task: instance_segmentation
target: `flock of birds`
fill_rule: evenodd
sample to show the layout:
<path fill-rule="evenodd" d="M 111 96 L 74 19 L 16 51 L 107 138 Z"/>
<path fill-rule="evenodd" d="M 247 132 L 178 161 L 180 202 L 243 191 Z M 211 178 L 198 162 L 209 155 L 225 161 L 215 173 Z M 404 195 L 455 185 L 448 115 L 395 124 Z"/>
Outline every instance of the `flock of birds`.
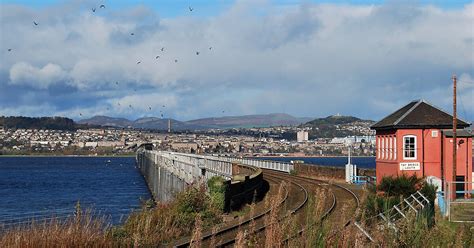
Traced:
<path fill-rule="evenodd" d="M 162 104 L 162 108 L 160 111 L 160 117 L 164 119 L 164 110 L 166 106 Z M 101 9 L 105 9 L 107 7 L 103 4 L 102 4 L 97 8 Z M 90 10 L 94 13 L 99 10 L 95 7 L 94 7 Z M 34 21 L 33 22 L 34 26 L 38 26 L 40 22 Z M 194 11 L 194 7 L 193 9 L 190 5 L 188 8 L 190 12 Z M 157 60 L 161 58 L 161 56 L 156 54 L 155 59 Z M 13 51 L 12 47 L 7 49 L 8 53 Z M 138 65 L 142 63 L 140 59 L 135 63 Z M 163 52 L 165 51 L 165 47 L 161 47 L 160 51 Z M 196 56 L 200 55 L 200 51 L 196 51 L 195 54 Z M 131 109 L 133 109 L 132 103 L 127 106 Z M 129 35 L 133 36 L 136 34 L 132 31 Z M 152 111 L 152 107 L 150 105 L 147 110 Z M 122 106 L 120 102 L 116 102 L 119 107 Z M 214 48 L 211 46 L 207 48 L 209 49 L 207 50 L 211 50 Z M 174 59 L 174 63 L 178 63 L 178 59 Z M 79 116 L 83 117 L 83 114 L 79 112 Z M 119 82 L 118 81 L 114 83 L 118 86 Z M 107 111 L 111 110 L 109 109 L 111 108 L 107 107 Z M 222 111 L 223 114 L 226 111 Z M 136 89 L 133 90 L 136 92 Z"/>

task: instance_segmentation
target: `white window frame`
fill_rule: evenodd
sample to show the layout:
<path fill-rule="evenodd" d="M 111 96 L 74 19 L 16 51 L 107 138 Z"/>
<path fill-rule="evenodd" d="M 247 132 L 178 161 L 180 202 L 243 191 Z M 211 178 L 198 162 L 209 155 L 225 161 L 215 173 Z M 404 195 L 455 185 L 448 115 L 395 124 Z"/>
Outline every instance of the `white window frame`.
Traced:
<path fill-rule="evenodd" d="M 389 150 L 389 160 L 392 160 L 393 156 L 392 144 L 393 140 L 392 137 L 387 138 L 389 139 L 389 148 L 388 146 Z"/>
<path fill-rule="evenodd" d="M 417 136 L 415 135 L 406 135 L 404 136 L 403 137 L 403 147 L 402 152 L 403 150 L 403 159 L 406 160 L 416 160 L 417 158 Z M 406 138 L 414 138 L 414 157 L 406 157 L 406 151 L 405 146 L 406 148 Z"/>
<path fill-rule="evenodd" d="M 377 158 L 380 159 L 381 157 L 381 142 L 380 137 L 377 137 Z"/>
<path fill-rule="evenodd" d="M 397 160 L 397 137 L 395 137 L 397 136 L 393 137 L 393 160 Z"/>
<path fill-rule="evenodd" d="M 384 148 L 385 143 L 384 145 L 384 139 L 382 136 L 381 140 L 382 144 L 381 149 L 381 154 L 382 152 L 381 157 L 381 159 L 385 159 L 385 155 L 384 150 L 385 146 Z"/>

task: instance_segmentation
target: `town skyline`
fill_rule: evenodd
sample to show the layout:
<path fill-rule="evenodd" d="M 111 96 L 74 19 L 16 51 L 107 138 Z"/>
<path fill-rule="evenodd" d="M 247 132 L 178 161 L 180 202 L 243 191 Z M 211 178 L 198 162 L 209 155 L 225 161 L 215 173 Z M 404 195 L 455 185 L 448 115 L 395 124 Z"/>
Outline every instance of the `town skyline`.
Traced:
<path fill-rule="evenodd" d="M 414 99 L 424 99 L 451 113 L 452 95 L 451 76 L 454 72 L 458 77 L 458 116 L 468 121 L 473 121 L 474 83 L 473 46 L 474 36 L 472 29 L 474 4 L 469 1 L 457 1 L 451 4 L 437 1 L 423 1 L 413 4 L 384 1 L 323 1 L 302 3 L 295 1 L 244 1 L 212 3 L 208 1 L 199 1 L 194 4 L 144 1 L 139 6 L 123 1 L 47 1 L 40 3 L 33 1 L 2 1 L 0 8 L 1 53 L 0 76 L 0 116 L 63 116 L 78 120 L 100 115 L 134 119 L 151 116 L 187 120 L 212 117 L 276 113 L 285 113 L 300 117 L 321 117 L 338 114 L 374 120 Z"/>

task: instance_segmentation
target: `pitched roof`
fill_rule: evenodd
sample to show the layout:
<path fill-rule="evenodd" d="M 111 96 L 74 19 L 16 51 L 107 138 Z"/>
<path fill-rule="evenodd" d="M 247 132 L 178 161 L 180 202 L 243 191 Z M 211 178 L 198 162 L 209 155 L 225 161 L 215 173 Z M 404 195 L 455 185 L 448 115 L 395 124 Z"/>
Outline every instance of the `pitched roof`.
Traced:
<path fill-rule="evenodd" d="M 442 110 L 423 100 L 416 100 L 413 101 L 371 126 L 371 128 L 376 130 L 393 129 L 400 129 L 405 128 L 409 129 L 418 128 L 438 128 L 443 129 L 452 128 L 453 116 Z M 466 122 L 458 119 L 457 128 L 464 128 L 470 125 Z"/>
<path fill-rule="evenodd" d="M 470 130 L 466 129 L 458 129 L 456 130 L 457 134 L 457 137 L 473 137 L 473 133 Z M 442 130 L 443 134 L 447 137 L 453 137 L 453 129 L 449 129 L 445 130 Z"/>

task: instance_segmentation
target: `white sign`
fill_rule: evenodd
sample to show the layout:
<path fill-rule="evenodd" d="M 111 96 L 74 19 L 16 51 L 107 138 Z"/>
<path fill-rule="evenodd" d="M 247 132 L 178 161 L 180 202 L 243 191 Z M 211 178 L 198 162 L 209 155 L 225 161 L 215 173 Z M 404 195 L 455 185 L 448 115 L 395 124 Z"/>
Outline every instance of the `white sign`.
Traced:
<path fill-rule="evenodd" d="M 418 162 L 409 162 L 405 163 L 400 163 L 400 170 L 420 170 L 420 163 Z"/>

